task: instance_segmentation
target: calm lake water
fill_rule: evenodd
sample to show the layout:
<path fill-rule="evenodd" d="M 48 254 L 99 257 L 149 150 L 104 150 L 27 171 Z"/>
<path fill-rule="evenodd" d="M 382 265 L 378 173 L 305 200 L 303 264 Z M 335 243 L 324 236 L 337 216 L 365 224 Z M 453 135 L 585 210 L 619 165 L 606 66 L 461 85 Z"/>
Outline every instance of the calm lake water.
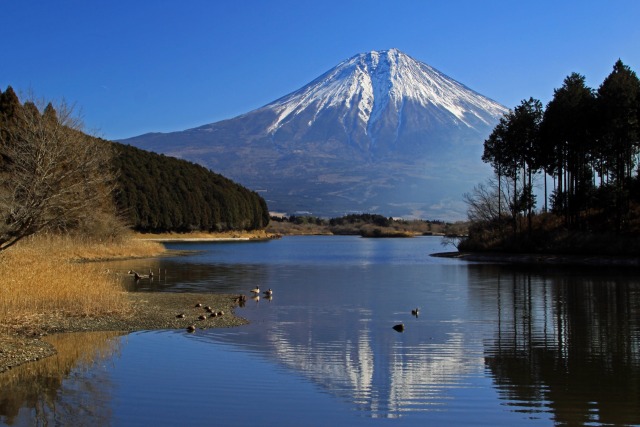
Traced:
<path fill-rule="evenodd" d="M 197 250 L 195 255 L 111 264 L 110 268 L 123 273 L 130 269 L 161 272 L 153 282 L 128 283 L 138 292 L 212 292 L 248 294 L 255 285 L 275 290 L 272 300 L 249 301 L 235 312 L 251 321 L 250 325 L 226 329 L 199 330 L 192 335 L 182 331 L 148 331 L 124 335 L 116 333 L 68 334 L 50 338 L 60 350 L 59 355 L 0 374 L 0 423 L 11 425 L 107 425 L 354 426 L 387 425 L 410 426 L 458 426 L 640 425 L 640 276 L 637 270 L 590 268 L 527 269 L 430 257 L 430 253 L 443 251 L 439 238 L 367 239 L 349 236 L 313 236 L 258 242 L 168 244 L 169 248 Z M 396 332 L 391 326 L 404 323 L 404 332 Z M 420 308 L 418 318 L 410 310 Z"/>

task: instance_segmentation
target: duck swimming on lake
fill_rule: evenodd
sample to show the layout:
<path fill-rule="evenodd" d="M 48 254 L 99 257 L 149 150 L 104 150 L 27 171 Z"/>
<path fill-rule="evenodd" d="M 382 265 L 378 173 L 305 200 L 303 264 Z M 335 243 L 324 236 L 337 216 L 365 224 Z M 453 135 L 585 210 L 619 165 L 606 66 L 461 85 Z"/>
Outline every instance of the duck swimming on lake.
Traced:
<path fill-rule="evenodd" d="M 411 313 L 413 316 L 418 317 L 419 315 L 419 308 L 416 308 L 412 310 Z"/>
<path fill-rule="evenodd" d="M 150 269 L 148 275 L 142 275 L 133 270 L 129 270 L 128 273 L 129 275 L 133 275 L 135 279 L 136 280 L 145 279 L 149 279 L 153 278 L 153 273 Z"/>
<path fill-rule="evenodd" d="M 259 286 L 254 287 L 256 288 L 250 290 L 251 293 L 256 294 L 260 294 L 260 290 Z"/>
<path fill-rule="evenodd" d="M 273 293 L 272 289 L 270 287 L 268 290 L 263 292 L 263 294 L 267 297 L 272 297 Z"/>

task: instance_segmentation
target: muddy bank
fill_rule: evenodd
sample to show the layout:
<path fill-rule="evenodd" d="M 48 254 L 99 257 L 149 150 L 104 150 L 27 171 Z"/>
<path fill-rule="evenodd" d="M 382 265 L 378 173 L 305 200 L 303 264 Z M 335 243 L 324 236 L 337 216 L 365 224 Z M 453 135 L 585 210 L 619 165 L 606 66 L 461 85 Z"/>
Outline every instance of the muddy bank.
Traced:
<path fill-rule="evenodd" d="M 233 311 L 237 306 L 234 295 L 187 293 L 131 293 L 127 295 L 131 303 L 131 309 L 124 314 L 89 317 L 68 317 L 60 315 L 43 315 L 38 319 L 37 326 L 25 327 L 15 326 L 6 331 L 0 332 L 0 373 L 24 363 L 37 360 L 55 354 L 55 348 L 39 338 L 54 333 L 98 331 L 131 331 L 165 329 L 187 329 L 190 325 L 195 326 L 196 330 L 217 327 L 231 327 L 247 324 L 248 321 L 235 315 Z M 217 313 L 214 318 L 204 309 L 208 306 Z M 200 303 L 202 307 L 195 307 Z M 218 315 L 221 311 L 225 314 Z"/>

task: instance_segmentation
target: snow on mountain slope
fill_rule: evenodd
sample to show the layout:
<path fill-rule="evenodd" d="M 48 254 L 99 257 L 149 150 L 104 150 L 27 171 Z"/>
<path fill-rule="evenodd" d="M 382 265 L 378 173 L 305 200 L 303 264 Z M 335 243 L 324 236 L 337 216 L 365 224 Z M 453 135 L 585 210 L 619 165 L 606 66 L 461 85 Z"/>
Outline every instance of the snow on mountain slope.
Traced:
<path fill-rule="evenodd" d="M 313 109 L 316 113 L 330 107 L 349 109 L 357 109 L 359 118 L 366 129 L 370 129 L 383 114 L 390 104 L 399 115 L 405 102 L 414 101 L 421 106 L 426 107 L 430 105 L 448 112 L 464 125 L 474 128 L 474 121 L 468 120 L 473 116 L 488 125 L 507 110 L 503 106 L 473 91 L 429 66 L 414 59 L 395 49 L 384 51 L 374 51 L 357 55 L 343 62 L 303 88 L 264 107 L 276 112 L 277 118 L 267 129 L 272 133 L 295 117 L 308 109 Z M 312 118 L 307 125 L 314 124 Z"/>
<path fill-rule="evenodd" d="M 491 169 L 481 161 L 483 143 L 507 108 L 477 93 L 426 64 L 416 60 L 395 49 L 358 54 L 342 62 L 300 89 L 260 108 L 230 119 L 179 132 L 147 134 L 121 141 L 138 147 L 194 161 L 264 194 L 271 210 L 291 213 L 307 211 L 320 216 L 337 216 L 354 211 L 380 213 L 386 216 L 413 216 L 425 218 L 460 219 L 466 215 L 462 195 L 489 175 Z"/>

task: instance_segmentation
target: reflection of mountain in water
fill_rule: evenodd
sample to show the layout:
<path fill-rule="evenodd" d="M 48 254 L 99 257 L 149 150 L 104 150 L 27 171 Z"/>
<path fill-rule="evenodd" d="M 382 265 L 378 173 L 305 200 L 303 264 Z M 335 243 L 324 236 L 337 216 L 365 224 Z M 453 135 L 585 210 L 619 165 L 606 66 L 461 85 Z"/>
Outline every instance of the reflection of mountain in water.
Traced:
<path fill-rule="evenodd" d="M 497 305 L 499 316 L 494 338 L 486 343 L 486 365 L 491 371 L 502 399 L 514 401 L 531 412 L 538 412 L 547 406 L 555 415 L 555 422 L 564 425 L 582 425 L 588 423 L 627 425 L 640 423 L 640 305 L 640 286 L 628 285 L 629 277 L 618 283 L 616 279 L 565 276 L 561 278 L 547 279 L 513 271 L 506 272 L 484 267 L 492 271 L 483 273 L 479 266 L 474 273 L 498 276 L 492 295 L 486 294 L 475 300 Z"/>
<path fill-rule="evenodd" d="M 377 344 L 392 347 L 386 351 L 374 348 L 376 343 L 375 334 L 365 322 L 353 333 L 354 337 L 320 342 L 311 331 L 304 341 L 293 333 L 276 333 L 269 336 L 271 350 L 278 360 L 288 368 L 304 373 L 309 379 L 375 417 L 395 417 L 406 411 L 433 410 L 447 399 L 446 388 L 459 376 L 477 369 L 479 360 L 473 365 L 463 353 L 463 336 L 453 335 L 448 342 L 435 344 L 423 343 L 403 345 L 391 340 Z M 392 355 L 388 360 L 386 354 Z"/>
<path fill-rule="evenodd" d="M 287 294 L 279 289 L 274 298 L 274 303 L 280 303 L 277 310 L 269 310 L 269 318 L 256 321 L 228 339 L 234 345 L 239 345 L 260 353 L 289 370 L 298 373 L 323 389 L 351 404 L 368 416 L 384 418 L 398 417 L 405 411 L 415 412 L 441 410 L 452 398 L 451 392 L 467 375 L 483 371 L 483 363 L 480 338 L 466 336 L 457 322 L 438 321 L 435 315 L 427 314 L 417 319 L 411 316 L 410 309 L 406 302 L 415 298 L 416 286 L 397 287 L 391 295 L 363 289 L 355 283 L 389 283 L 393 280 L 400 280 L 400 270 L 404 271 L 406 281 L 426 281 L 417 271 L 413 277 L 405 266 L 379 268 L 371 266 L 364 268 L 344 268 L 328 280 L 326 268 L 320 267 L 317 274 L 309 274 L 304 289 L 323 289 L 312 295 L 293 291 Z M 395 321 L 404 321 L 408 328 L 403 334 L 391 329 Z M 395 306 L 405 306 L 407 311 L 392 313 Z M 478 349 L 477 353 L 469 350 L 470 346 Z M 270 302 L 260 301 L 260 307 Z M 384 317 L 389 310 L 392 317 Z"/>
<path fill-rule="evenodd" d="M 427 310 L 431 319 L 413 319 L 408 312 L 399 315 L 407 325 L 405 333 L 395 333 L 386 319 L 380 319 L 380 312 L 366 307 L 396 307 L 396 300 L 408 300 L 407 288 L 398 287 L 392 295 L 368 292 L 360 297 L 368 301 L 358 309 L 341 303 L 340 289 L 356 280 L 352 277 L 313 297 L 313 301 L 286 301 L 286 313 L 276 313 L 258 327 L 248 326 L 239 340 L 237 335 L 229 341 L 263 354 L 373 417 L 398 417 L 405 411 L 434 411 L 447 409 L 457 390 L 465 387 L 473 376 L 481 377 L 486 367 L 495 382 L 498 394 L 513 410 L 531 414 L 551 412 L 560 424 L 579 425 L 594 421 L 616 424 L 639 424 L 640 407 L 629 403 L 640 401 L 640 287 L 612 280 L 561 275 L 540 276 L 487 266 L 469 266 L 468 294 L 455 296 L 468 299 L 468 304 L 443 305 L 439 314 L 435 305 Z M 323 279 L 309 278 L 311 289 Z M 468 310 L 466 314 L 447 310 Z M 274 299 L 286 297 L 281 292 Z"/>

